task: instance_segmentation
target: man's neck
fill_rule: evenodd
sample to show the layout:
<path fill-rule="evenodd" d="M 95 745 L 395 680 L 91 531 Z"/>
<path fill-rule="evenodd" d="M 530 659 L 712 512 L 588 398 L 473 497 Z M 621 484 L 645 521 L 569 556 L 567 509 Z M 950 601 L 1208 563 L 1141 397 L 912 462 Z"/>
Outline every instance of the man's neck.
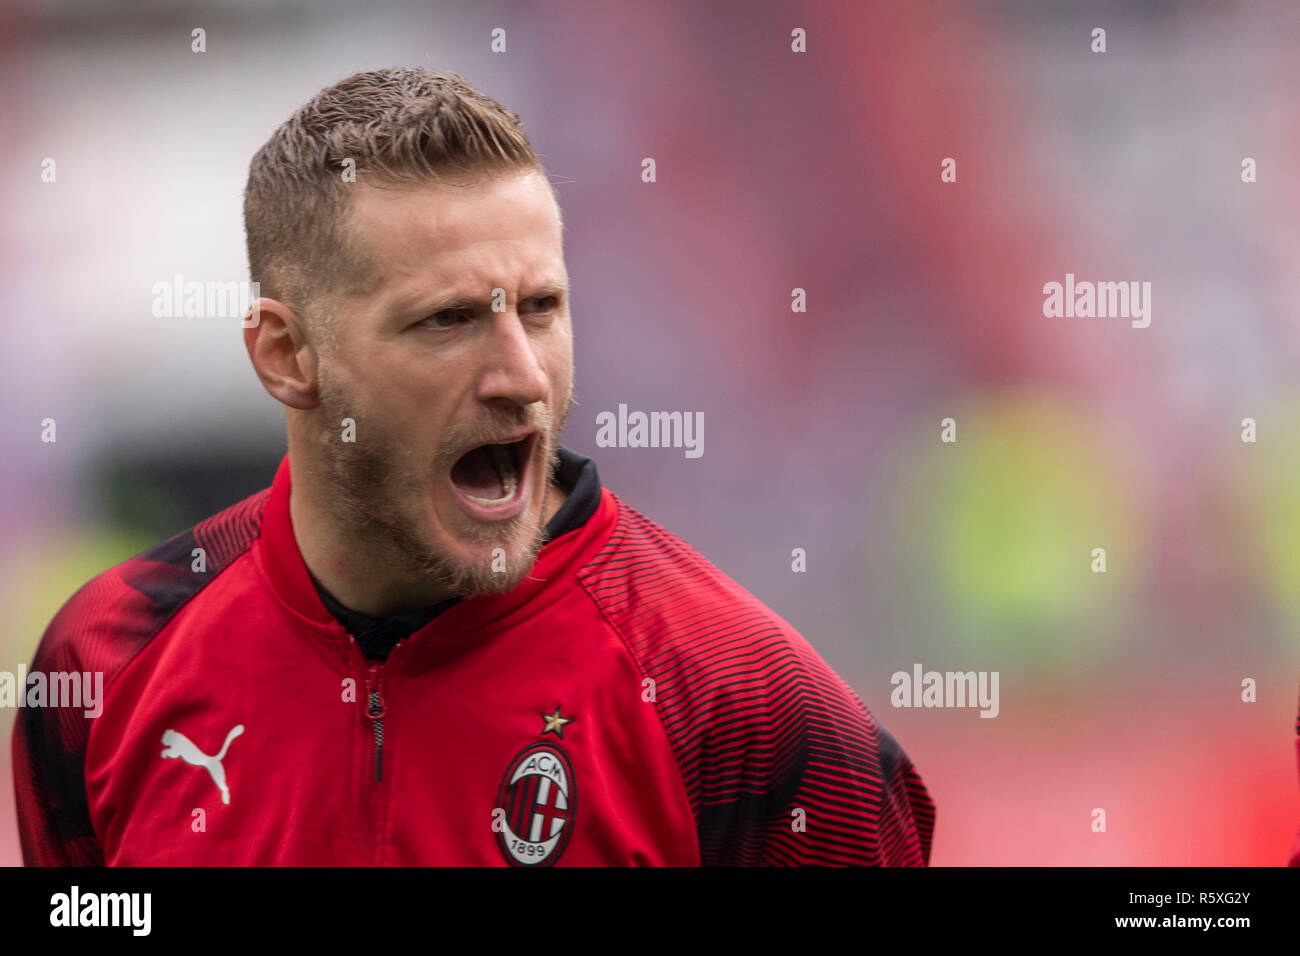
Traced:
<path fill-rule="evenodd" d="M 290 469 L 292 477 L 289 506 L 294 536 L 305 564 L 316 581 L 346 607 L 370 616 L 380 617 L 422 609 L 457 596 L 442 583 L 426 576 L 408 577 L 393 574 L 389 568 L 390 559 L 374 553 L 356 540 L 356 536 L 346 528 L 340 528 L 322 503 L 327 499 L 328 492 L 309 468 L 302 468 L 291 454 Z M 542 525 L 547 524 L 567 499 L 567 492 L 554 482 L 548 485 L 542 511 Z"/>

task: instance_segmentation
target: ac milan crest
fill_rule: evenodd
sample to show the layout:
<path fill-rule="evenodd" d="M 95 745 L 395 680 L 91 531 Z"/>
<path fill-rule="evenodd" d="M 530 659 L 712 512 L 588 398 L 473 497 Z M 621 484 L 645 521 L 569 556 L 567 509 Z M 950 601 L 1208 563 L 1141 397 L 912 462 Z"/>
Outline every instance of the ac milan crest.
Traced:
<path fill-rule="evenodd" d="M 505 857 L 513 865 L 533 866 L 553 864 L 567 844 L 576 810 L 576 783 L 571 765 L 562 750 L 554 744 L 534 744 L 525 748 L 512 762 L 504 777 L 498 795 L 497 806 L 505 811 L 497 839 Z"/>

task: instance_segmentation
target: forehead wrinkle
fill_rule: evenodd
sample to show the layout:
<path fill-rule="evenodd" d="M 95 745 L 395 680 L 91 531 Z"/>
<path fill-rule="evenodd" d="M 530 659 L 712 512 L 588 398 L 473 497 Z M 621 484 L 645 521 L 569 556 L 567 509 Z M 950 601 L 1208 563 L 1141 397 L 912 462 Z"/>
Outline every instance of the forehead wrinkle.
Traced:
<path fill-rule="evenodd" d="M 467 297 L 490 303 L 493 289 L 501 287 L 511 294 L 555 284 L 567 285 L 567 272 L 564 268 L 562 235 L 557 235 L 554 248 L 539 243 L 533 215 L 520 216 L 513 235 L 482 235 L 473 208 L 477 198 L 453 191 L 441 209 L 428 203 L 407 203 L 403 192 L 365 187 L 367 191 L 359 195 L 357 221 L 380 275 L 380 285 L 394 288 L 389 298 L 398 308 L 415 307 L 419 302 Z M 495 277 L 475 283 L 473 276 Z"/>
<path fill-rule="evenodd" d="M 568 281 L 561 256 L 514 253 L 513 247 L 520 244 L 531 245 L 531 240 L 524 237 L 478 241 L 458 252 L 450 250 L 440 256 L 436 266 L 429 262 L 426 269 L 404 267 L 394 278 L 413 279 L 394 295 L 401 305 L 413 306 L 424 301 L 451 299 L 471 300 L 480 305 L 490 305 L 495 288 L 504 288 L 508 298 L 553 287 L 567 291 Z"/>

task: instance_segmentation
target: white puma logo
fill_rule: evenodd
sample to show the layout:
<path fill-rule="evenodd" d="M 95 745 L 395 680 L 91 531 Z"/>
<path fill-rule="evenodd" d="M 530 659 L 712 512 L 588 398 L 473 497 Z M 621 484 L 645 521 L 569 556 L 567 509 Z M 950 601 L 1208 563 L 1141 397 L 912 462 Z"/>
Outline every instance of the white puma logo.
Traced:
<path fill-rule="evenodd" d="M 160 756 L 165 759 L 178 757 L 192 765 L 205 767 L 221 792 L 223 804 L 230 805 L 230 794 L 226 783 L 225 772 L 221 762 L 224 758 L 232 741 L 245 731 L 244 725 L 237 725 L 228 732 L 223 746 L 217 755 L 209 756 L 205 754 L 182 733 L 169 729 L 161 737 L 165 748 Z"/>

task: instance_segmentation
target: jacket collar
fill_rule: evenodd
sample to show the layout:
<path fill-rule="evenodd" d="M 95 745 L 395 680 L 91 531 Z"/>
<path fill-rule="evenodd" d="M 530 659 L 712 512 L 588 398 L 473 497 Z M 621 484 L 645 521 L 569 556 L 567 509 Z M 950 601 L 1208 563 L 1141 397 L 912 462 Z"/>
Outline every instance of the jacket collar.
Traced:
<path fill-rule="evenodd" d="M 576 528 L 546 541 L 530 574 L 510 593 L 460 600 L 412 635 L 412 641 L 506 627 L 537 612 L 577 583 L 573 573 L 597 554 L 613 530 L 618 507 L 616 496 L 600 486 L 591 460 L 564 450 L 561 463 L 588 485 L 595 483 L 593 502 L 578 510 L 591 510 L 590 516 Z M 258 552 L 270 588 L 290 610 L 315 626 L 322 635 L 345 640 L 348 634 L 328 610 L 312 582 L 294 535 L 289 505 L 292 481 L 289 456 L 287 452 L 278 468 L 263 512 Z"/>

